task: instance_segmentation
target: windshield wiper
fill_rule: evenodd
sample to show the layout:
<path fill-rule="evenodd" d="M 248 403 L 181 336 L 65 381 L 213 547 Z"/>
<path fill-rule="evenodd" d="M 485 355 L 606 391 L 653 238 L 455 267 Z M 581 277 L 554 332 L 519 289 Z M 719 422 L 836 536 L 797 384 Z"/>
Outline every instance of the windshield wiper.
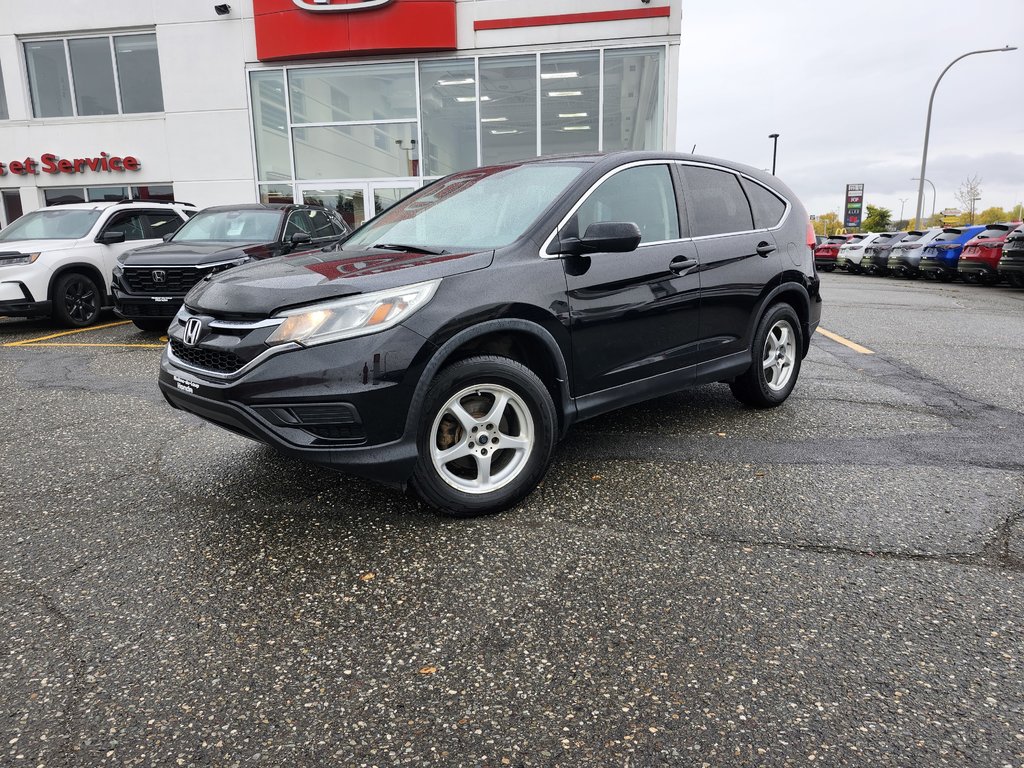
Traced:
<path fill-rule="evenodd" d="M 406 244 L 379 243 L 372 246 L 373 248 L 389 250 L 403 251 L 411 253 L 415 253 L 433 255 L 441 255 L 445 253 L 445 250 L 437 250 L 425 248 L 419 246 Z"/>

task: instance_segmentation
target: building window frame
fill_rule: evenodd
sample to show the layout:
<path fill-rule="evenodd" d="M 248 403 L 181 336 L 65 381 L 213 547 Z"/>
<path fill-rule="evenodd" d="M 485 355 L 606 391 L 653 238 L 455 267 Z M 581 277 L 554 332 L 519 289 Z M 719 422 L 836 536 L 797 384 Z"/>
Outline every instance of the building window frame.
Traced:
<path fill-rule="evenodd" d="M 314 181 L 324 183 L 325 179 L 299 179 L 296 173 L 294 129 L 299 128 L 396 123 L 415 125 L 418 153 L 423 151 L 423 117 L 420 70 L 423 63 L 445 60 L 473 62 L 475 102 L 476 167 L 480 167 L 483 155 L 480 98 L 480 62 L 487 59 L 520 56 L 534 56 L 537 97 L 537 157 L 541 150 L 541 68 L 543 55 L 553 53 L 594 52 L 598 54 L 598 104 L 597 128 L 599 152 L 605 151 L 605 102 L 606 52 L 635 50 L 660 51 L 659 93 L 660 103 L 660 148 L 664 146 L 668 136 L 669 70 L 672 44 L 663 39 L 625 42 L 620 44 L 568 46 L 557 51 L 535 47 L 506 49 L 492 52 L 474 52 L 461 55 L 442 54 L 412 58 L 392 58 L 330 63 L 332 67 L 365 66 L 375 64 L 412 63 L 416 94 L 416 114 L 414 118 L 345 121 L 325 123 L 297 123 L 293 121 L 288 74 L 296 70 L 326 67 L 324 62 L 247 67 L 246 75 L 255 192 L 260 197 L 265 186 L 295 186 Z M 253 118 L 253 93 L 251 73 L 280 71 L 284 90 L 291 179 L 266 179 L 262 177 L 256 150 L 256 125 Z M 442 176 L 424 174 L 425 164 L 421 157 L 415 178 L 422 186 Z"/>
<path fill-rule="evenodd" d="M 157 45 L 156 52 L 158 67 L 160 62 L 159 47 L 155 28 L 130 28 L 105 33 L 87 32 L 75 34 L 17 37 L 25 70 L 25 81 L 33 120 L 61 120 L 71 118 L 79 118 L 108 119 L 113 117 L 159 115 L 165 113 L 165 109 L 147 112 L 125 112 L 115 39 L 124 37 L 151 35 Z M 115 113 L 88 114 L 80 114 L 70 47 L 72 40 L 98 40 L 106 39 L 109 52 L 117 110 Z M 36 85 L 30 73 L 28 46 L 35 44 L 58 42 L 62 44 L 69 91 L 70 114 L 41 117 L 36 114 Z M 162 107 L 163 99 L 162 87 L 163 76 L 161 71 L 160 81 L 157 85 L 160 89 Z"/>

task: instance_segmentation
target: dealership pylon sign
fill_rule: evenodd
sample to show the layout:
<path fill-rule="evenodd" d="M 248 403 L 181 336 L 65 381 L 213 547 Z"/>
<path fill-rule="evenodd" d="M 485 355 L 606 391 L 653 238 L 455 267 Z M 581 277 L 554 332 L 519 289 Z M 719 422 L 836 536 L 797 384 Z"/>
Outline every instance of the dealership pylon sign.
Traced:
<path fill-rule="evenodd" d="M 848 229 L 859 229 L 862 222 L 864 184 L 848 184 L 846 187 L 846 196 L 844 210 L 844 226 Z"/>

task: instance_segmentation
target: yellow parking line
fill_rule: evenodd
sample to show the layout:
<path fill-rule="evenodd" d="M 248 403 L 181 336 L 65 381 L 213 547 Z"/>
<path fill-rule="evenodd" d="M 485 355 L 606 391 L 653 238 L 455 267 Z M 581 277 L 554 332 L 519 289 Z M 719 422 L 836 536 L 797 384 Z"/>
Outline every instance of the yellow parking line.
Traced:
<path fill-rule="evenodd" d="M 867 348 L 830 331 L 818 327 L 817 332 L 824 336 L 853 350 L 859 353 L 867 355 L 875 354 L 873 351 Z"/>
<path fill-rule="evenodd" d="M 40 343 L 33 343 L 32 346 L 43 347 L 105 347 L 128 348 L 148 348 L 163 349 L 166 345 L 162 344 L 126 343 L 93 343 L 71 342 L 42 342 Z"/>
<path fill-rule="evenodd" d="M 6 347 L 21 346 L 49 340 L 55 338 L 81 333 L 130 324 L 132 321 L 120 321 L 101 325 L 97 325 L 79 329 L 56 333 L 36 338 L 7 343 L 2 345 Z"/>

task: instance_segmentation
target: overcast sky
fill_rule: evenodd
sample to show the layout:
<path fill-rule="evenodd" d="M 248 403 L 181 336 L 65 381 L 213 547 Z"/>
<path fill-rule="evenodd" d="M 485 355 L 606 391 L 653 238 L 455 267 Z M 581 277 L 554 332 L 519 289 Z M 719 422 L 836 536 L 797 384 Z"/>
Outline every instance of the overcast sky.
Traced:
<path fill-rule="evenodd" d="M 904 217 L 913 217 L 920 166 L 929 93 L 942 69 L 956 57 L 971 50 L 1017 46 L 1023 50 L 972 56 L 957 63 L 943 78 L 935 97 L 926 176 L 937 188 L 936 208 L 959 207 L 953 195 L 968 176 L 982 177 L 979 210 L 996 204 L 1008 208 L 1024 200 L 1024 0 L 859 0 L 855 3 L 832 0 L 682 0 L 683 18 L 677 148 L 738 161 L 760 168 L 771 168 L 773 133 L 779 133 L 777 175 L 797 193 L 810 213 L 841 212 L 846 183 L 864 183 L 866 204 L 886 206 L 897 217 L 905 197 Z M 926 183 L 925 213 L 931 213 L 932 192 Z"/>

